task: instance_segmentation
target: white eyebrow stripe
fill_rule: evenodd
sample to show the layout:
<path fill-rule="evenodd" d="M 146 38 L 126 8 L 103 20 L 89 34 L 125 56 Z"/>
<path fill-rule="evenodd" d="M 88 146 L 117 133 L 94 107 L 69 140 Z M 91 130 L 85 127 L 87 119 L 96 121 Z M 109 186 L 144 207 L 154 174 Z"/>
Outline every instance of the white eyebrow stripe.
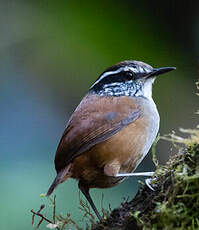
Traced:
<path fill-rule="evenodd" d="M 112 71 L 106 72 L 103 74 L 101 76 L 90 88 L 91 88 L 101 81 L 101 80 L 109 75 L 111 75 L 119 73 L 123 71 L 127 71 L 131 69 L 131 68 L 124 66 L 126 67 L 122 67 L 115 71 Z"/>
<path fill-rule="evenodd" d="M 103 79 L 108 76 L 111 75 L 113 75 L 119 73 L 123 71 L 129 71 L 129 70 L 135 73 L 145 73 L 143 72 L 150 73 L 151 71 L 151 70 L 147 68 L 144 68 L 140 66 L 137 67 L 139 68 L 133 67 L 123 66 L 125 67 L 120 67 L 118 70 L 105 72 L 105 73 L 101 75 L 99 79 L 89 88 L 91 89 L 93 87 Z"/>

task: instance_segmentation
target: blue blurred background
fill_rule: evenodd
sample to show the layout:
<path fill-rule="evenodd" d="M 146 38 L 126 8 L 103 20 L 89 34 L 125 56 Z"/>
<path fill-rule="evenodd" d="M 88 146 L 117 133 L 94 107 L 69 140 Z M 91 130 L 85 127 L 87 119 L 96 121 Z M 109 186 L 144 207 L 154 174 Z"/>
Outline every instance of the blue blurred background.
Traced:
<path fill-rule="evenodd" d="M 177 70 L 161 77 L 155 82 L 153 93 L 161 118 L 160 134 L 166 134 L 181 127 L 188 128 L 194 127 L 198 122 L 194 113 L 198 108 L 195 85 L 198 76 L 199 40 L 199 1 L 193 1 L 163 1 L 134 0 L 68 1 L 16 1 L 0 1 L 0 146 L 0 178 L 1 182 L 0 195 L 0 229 L 32 229 L 30 209 L 37 210 L 43 202 L 39 195 L 46 192 L 55 175 L 53 160 L 57 145 L 68 120 L 72 112 L 86 93 L 89 87 L 103 70 L 111 65 L 123 60 L 132 59 L 144 61 L 156 67 L 167 66 L 176 66 Z M 58 213 L 70 212 L 73 219 L 80 223 L 83 214 L 79 209 L 79 200 L 77 182 L 69 180 L 56 189 Z M 105 197 L 105 208 L 110 203 L 112 208 L 118 206 L 125 197 L 132 197 L 136 192 L 138 185 L 137 178 L 130 178 L 121 184 L 113 188 L 104 190 L 94 189 L 90 192 L 97 206 L 99 208 L 103 192 Z M 171 146 L 161 140 L 157 147 L 158 160 L 162 163 L 167 161 Z M 149 154 L 136 171 L 145 171 L 154 169 L 151 159 L 151 154 Z M 45 224 L 41 228 L 46 229 Z"/>

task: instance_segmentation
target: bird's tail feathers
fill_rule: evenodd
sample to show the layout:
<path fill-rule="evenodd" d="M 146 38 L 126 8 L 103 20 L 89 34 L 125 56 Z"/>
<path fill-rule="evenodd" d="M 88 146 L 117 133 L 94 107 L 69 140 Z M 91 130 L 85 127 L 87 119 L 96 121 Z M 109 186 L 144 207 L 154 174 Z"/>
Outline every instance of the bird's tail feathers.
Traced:
<path fill-rule="evenodd" d="M 69 165 L 58 173 L 53 182 L 48 190 L 47 194 L 46 195 L 46 196 L 50 196 L 54 190 L 59 184 L 63 182 L 69 177 L 70 177 L 69 172 L 69 170 L 71 166 L 71 164 L 69 164 Z"/>

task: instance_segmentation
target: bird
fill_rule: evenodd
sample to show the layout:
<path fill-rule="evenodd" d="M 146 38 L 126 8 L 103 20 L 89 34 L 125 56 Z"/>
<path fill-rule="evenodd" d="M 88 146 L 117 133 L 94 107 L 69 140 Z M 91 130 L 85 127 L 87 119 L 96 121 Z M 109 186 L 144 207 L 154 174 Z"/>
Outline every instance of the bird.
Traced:
<path fill-rule="evenodd" d="M 54 161 L 57 174 L 46 195 L 50 196 L 54 189 L 69 178 L 77 179 L 79 188 L 89 202 L 99 221 L 104 221 L 99 213 L 91 197 L 89 192 L 91 188 L 107 188 L 112 187 L 123 181 L 127 176 L 132 175 L 134 171 L 149 151 L 158 133 L 160 119 L 158 111 L 152 97 L 152 86 L 157 76 L 176 69 L 175 67 L 169 67 L 155 68 L 141 61 L 127 60 L 118 63 L 106 69 L 91 86 L 71 116 L 67 124 L 64 132 L 58 145 Z M 151 173 L 146 173 L 149 177 Z"/>

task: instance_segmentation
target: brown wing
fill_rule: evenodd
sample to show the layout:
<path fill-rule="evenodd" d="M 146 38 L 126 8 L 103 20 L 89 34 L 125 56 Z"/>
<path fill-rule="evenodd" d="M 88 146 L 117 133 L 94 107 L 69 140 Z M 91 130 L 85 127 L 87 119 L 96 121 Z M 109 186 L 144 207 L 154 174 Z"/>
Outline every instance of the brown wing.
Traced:
<path fill-rule="evenodd" d="M 124 97 L 103 97 L 95 95 L 86 95 L 82 101 L 72 115 L 64 132 L 60 142 L 58 146 L 55 158 L 55 167 L 58 172 L 68 165 L 73 159 L 94 146 L 95 145 L 106 140 L 118 132 L 123 128 L 129 124 L 134 121 L 140 116 L 140 112 L 136 106 L 135 102 L 132 98 Z"/>

